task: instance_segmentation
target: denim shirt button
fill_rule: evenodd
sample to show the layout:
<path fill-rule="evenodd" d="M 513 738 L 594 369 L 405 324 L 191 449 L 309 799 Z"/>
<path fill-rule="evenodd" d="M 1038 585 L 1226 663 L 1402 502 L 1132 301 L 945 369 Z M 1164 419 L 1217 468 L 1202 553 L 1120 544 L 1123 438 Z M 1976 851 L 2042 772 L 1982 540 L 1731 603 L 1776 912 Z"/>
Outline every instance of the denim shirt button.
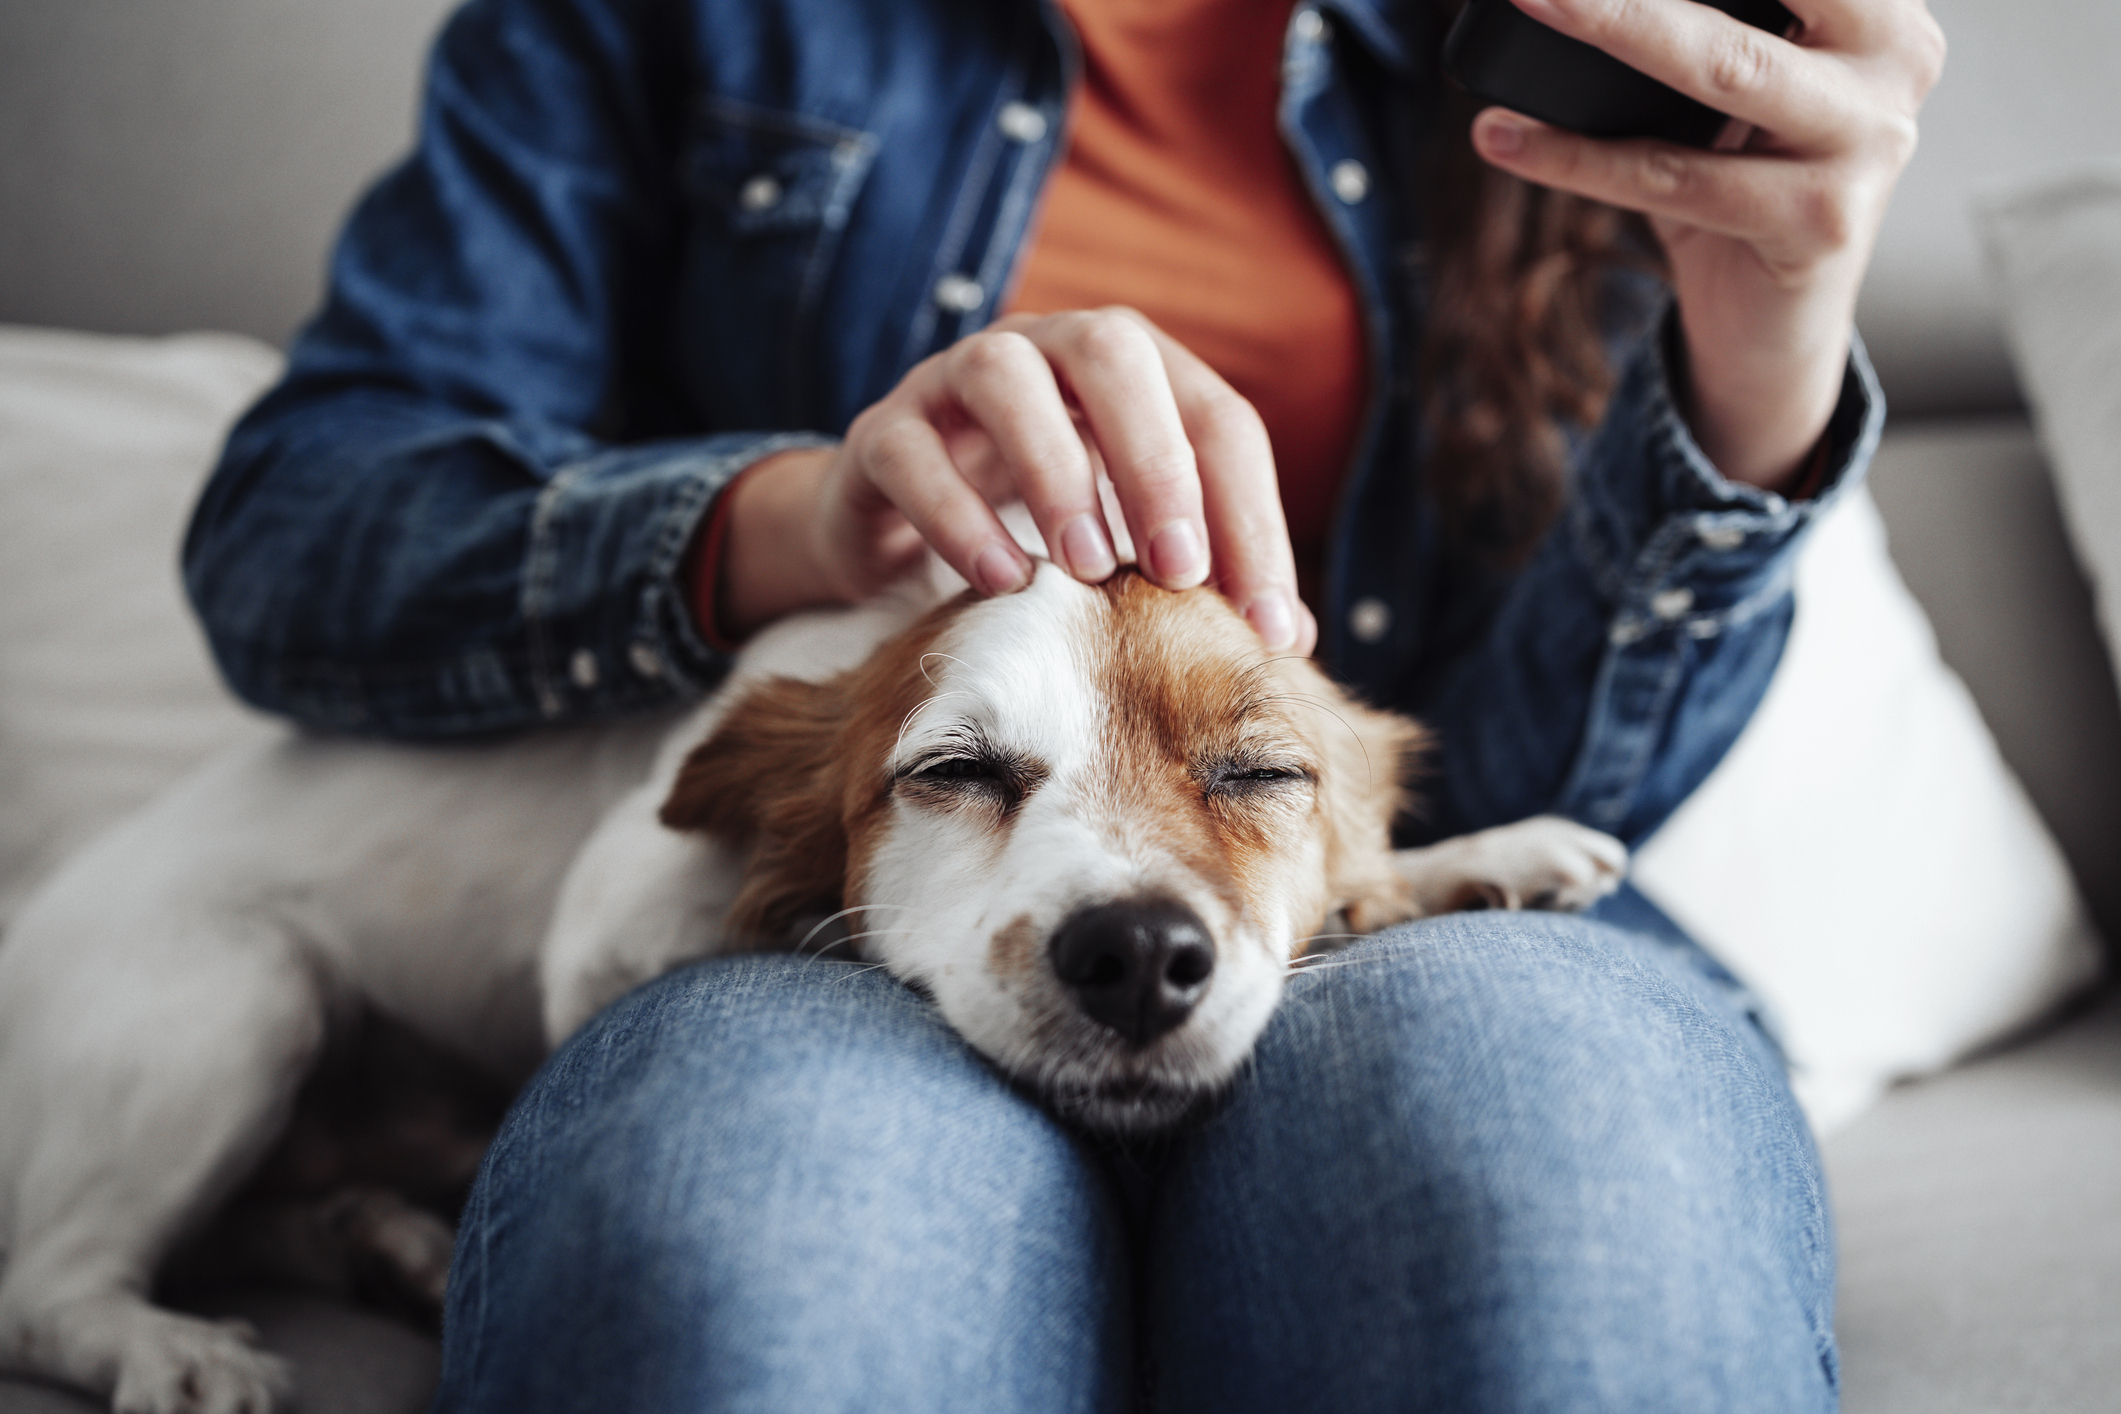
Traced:
<path fill-rule="evenodd" d="M 934 286 L 932 296 L 936 305 L 945 310 L 956 313 L 969 313 L 978 309 L 985 301 L 986 296 L 983 286 L 977 281 L 960 274 L 952 273 L 941 277 Z"/>
<path fill-rule="evenodd" d="M 1609 642 L 1616 647 L 1626 647 L 1636 642 L 1644 636 L 1645 625 L 1642 620 L 1632 617 L 1623 617 L 1614 623 L 1609 632 Z"/>
<path fill-rule="evenodd" d="M 1345 159 L 1332 166 L 1329 176 L 1329 183 L 1334 193 L 1344 204 L 1353 205 L 1360 203 L 1366 198 L 1370 188 L 1370 177 L 1363 164 L 1353 159 Z"/>
<path fill-rule="evenodd" d="M 578 687 L 586 691 L 595 688 L 599 679 L 599 668 L 595 655 L 586 648 L 577 651 L 570 660 L 569 675 Z"/>
<path fill-rule="evenodd" d="M 1348 624 L 1350 632 L 1355 639 L 1365 644 L 1374 644 L 1382 641 L 1390 631 L 1392 615 L 1389 605 L 1376 597 L 1366 597 L 1356 601 L 1350 608 Z"/>
<path fill-rule="evenodd" d="M 628 660 L 635 673 L 643 678 L 653 680 L 661 677 L 663 669 L 661 657 L 650 643 L 636 640 L 628 649 Z"/>
<path fill-rule="evenodd" d="M 1048 124 L 1045 115 L 1032 105 L 1021 101 L 1010 101 L 1002 106 L 997 115 L 997 126 L 1003 135 L 1013 141 L 1027 145 L 1041 140 L 1047 132 Z"/>
<path fill-rule="evenodd" d="M 745 212 L 756 213 L 766 211 L 778 205 L 783 198 L 784 190 L 781 183 L 770 174 L 758 174 L 745 181 L 738 192 L 738 204 Z"/>
<path fill-rule="evenodd" d="M 1736 549 L 1744 543 L 1746 536 L 1743 530 L 1735 526 L 1706 523 L 1700 526 L 1697 532 L 1697 538 L 1704 547 L 1716 551 L 1728 551 Z"/>
<path fill-rule="evenodd" d="M 1661 620 L 1669 622 L 1680 618 L 1692 608 L 1695 596 L 1692 590 L 1684 587 L 1679 587 L 1657 592 L 1649 602 L 1653 613 Z"/>
<path fill-rule="evenodd" d="M 1317 9 L 1307 7 L 1297 11 L 1292 22 L 1292 28 L 1296 38 L 1303 42 L 1315 44 L 1324 41 L 1330 28 L 1326 19 Z"/>

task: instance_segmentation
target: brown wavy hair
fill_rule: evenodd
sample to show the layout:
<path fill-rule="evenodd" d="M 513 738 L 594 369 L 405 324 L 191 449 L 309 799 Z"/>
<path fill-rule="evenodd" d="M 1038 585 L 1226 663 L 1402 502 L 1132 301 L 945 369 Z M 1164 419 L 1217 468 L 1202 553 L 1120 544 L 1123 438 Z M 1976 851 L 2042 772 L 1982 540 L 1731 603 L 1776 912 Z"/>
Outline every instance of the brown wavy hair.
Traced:
<path fill-rule="evenodd" d="M 1468 129 L 1482 104 L 1453 86 L 1443 102 L 1429 152 L 1428 324 L 1418 370 L 1422 409 L 1430 437 L 1427 486 L 1455 546 L 1502 565 L 1521 563 L 1558 513 L 1564 492 L 1565 426 L 1590 427 L 1600 419 L 1614 384 L 1602 323 L 1611 276 L 1623 267 L 1661 272 L 1660 250 L 1643 218 L 1593 201 L 1531 185 L 1489 166 L 1474 153 Z M 1448 23 L 1464 0 L 1436 0 Z"/>

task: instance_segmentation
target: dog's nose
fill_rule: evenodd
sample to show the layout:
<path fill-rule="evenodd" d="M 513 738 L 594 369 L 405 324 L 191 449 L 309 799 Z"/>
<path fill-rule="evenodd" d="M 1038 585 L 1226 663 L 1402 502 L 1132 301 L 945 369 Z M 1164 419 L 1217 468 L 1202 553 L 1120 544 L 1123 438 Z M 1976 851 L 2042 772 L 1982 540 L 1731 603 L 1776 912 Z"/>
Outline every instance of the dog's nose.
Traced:
<path fill-rule="evenodd" d="M 1181 1024 L 1207 989 L 1216 962 L 1210 933 L 1196 914 L 1183 904 L 1167 899 L 1120 900 L 1086 907 L 1069 916 L 1051 938 L 1050 955 L 1055 972 L 1076 994 L 1087 1015 L 1141 1046 Z"/>

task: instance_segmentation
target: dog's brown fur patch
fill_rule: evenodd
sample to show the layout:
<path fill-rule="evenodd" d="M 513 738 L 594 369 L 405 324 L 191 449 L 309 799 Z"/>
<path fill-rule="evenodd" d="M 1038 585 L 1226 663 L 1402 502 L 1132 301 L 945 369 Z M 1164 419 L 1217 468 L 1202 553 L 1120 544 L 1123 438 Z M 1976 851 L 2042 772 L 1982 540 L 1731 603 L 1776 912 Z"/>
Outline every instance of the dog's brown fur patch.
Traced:
<path fill-rule="evenodd" d="M 989 946 L 989 959 L 994 974 L 1013 990 L 1031 986 L 1044 969 L 1045 937 L 1035 920 L 1029 914 L 1020 914 L 994 934 Z"/>
<path fill-rule="evenodd" d="M 890 797 L 889 758 L 900 725 L 925 692 L 921 659 L 968 601 L 962 598 L 940 606 L 881 647 L 862 666 L 822 682 L 773 677 L 749 689 L 682 766 L 659 818 L 671 829 L 703 831 L 749 854 L 744 884 L 725 924 L 729 937 L 768 946 L 783 937 L 799 919 L 836 910 L 866 868 L 869 839 Z"/>
<path fill-rule="evenodd" d="M 1415 914 L 1411 890 L 1389 866 L 1389 826 L 1406 801 L 1402 782 L 1425 740 L 1413 722 L 1358 703 L 1304 658 L 1267 656 L 1243 621 L 1210 589 L 1169 594 L 1134 573 L 1122 573 L 1103 585 L 1108 622 L 1093 626 L 1081 651 L 1090 660 L 1113 710 L 1111 808 L 1120 817 L 1148 823 L 1159 843 L 1236 906 L 1259 896 L 1265 874 L 1283 862 L 1292 808 L 1317 811 L 1325 832 L 1325 869 L 1318 891 L 1317 920 L 1344 909 L 1358 931 L 1370 931 Z M 1230 765 L 1299 769 L 1314 788 L 1231 793 L 1209 789 L 1209 774 Z"/>

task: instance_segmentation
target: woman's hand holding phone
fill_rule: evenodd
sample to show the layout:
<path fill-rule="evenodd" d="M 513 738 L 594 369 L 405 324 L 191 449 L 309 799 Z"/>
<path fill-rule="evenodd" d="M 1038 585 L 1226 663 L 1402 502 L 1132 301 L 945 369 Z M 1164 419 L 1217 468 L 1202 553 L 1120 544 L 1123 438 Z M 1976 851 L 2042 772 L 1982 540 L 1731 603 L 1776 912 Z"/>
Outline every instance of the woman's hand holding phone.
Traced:
<path fill-rule="evenodd" d="M 1702 150 L 1649 140 L 1602 140 L 1571 133 L 1499 108 L 1486 109 L 1474 122 L 1474 146 L 1492 164 L 1530 181 L 1647 214 L 1667 252 L 1688 351 L 1687 413 L 1698 443 L 1726 476 L 1777 489 L 1796 480 L 1838 400 L 1857 294 L 1892 188 L 1916 145 L 1916 112 L 1941 73 L 1946 44 L 1922 0 L 1783 0 L 1803 27 L 1785 40 L 1692 0 L 1511 0 L 1525 13 L 1751 126 L 1741 146 Z"/>

